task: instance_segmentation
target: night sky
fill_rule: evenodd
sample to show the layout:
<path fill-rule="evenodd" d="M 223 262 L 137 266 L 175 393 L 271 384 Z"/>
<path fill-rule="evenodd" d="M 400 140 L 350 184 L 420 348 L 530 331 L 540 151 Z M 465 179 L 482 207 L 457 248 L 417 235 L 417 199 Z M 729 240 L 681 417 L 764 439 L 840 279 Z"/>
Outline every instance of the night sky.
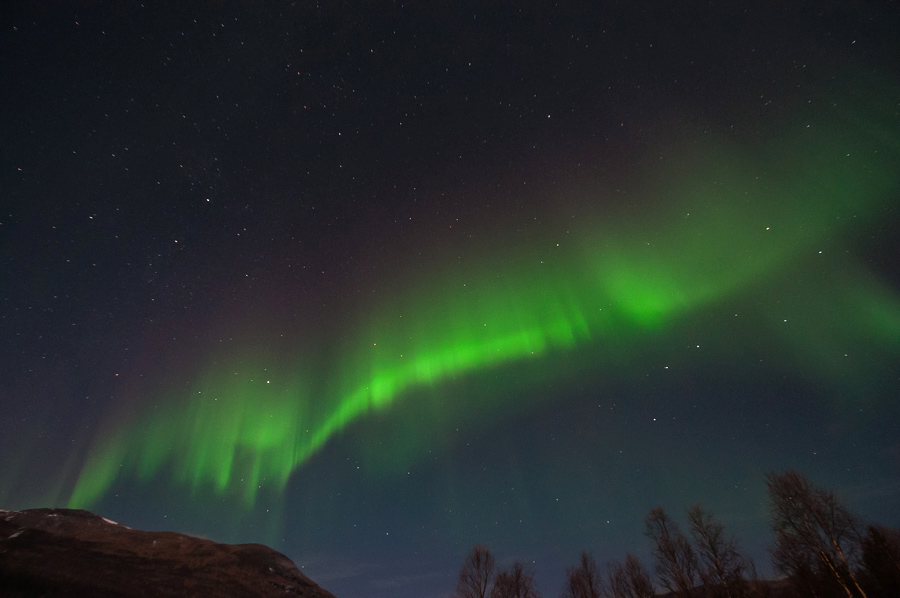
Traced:
<path fill-rule="evenodd" d="M 558 596 L 566 568 L 586 549 L 602 563 L 634 552 L 651 565 L 642 519 L 657 504 L 682 521 L 684 507 L 700 501 L 718 516 L 764 573 L 771 572 L 765 472 L 793 467 L 833 490 L 864 519 L 900 526 L 900 7 L 883 2 L 595 2 L 567 8 L 544 3 L 12 2 L 0 24 L 0 508 L 81 507 L 137 528 L 181 531 L 227 542 L 262 542 L 288 555 L 315 581 L 341 598 L 439 597 L 452 592 L 461 560 L 476 541 L 489 546 L 503 567 L 518 558 L 534 569 L 544 596 Z"/>

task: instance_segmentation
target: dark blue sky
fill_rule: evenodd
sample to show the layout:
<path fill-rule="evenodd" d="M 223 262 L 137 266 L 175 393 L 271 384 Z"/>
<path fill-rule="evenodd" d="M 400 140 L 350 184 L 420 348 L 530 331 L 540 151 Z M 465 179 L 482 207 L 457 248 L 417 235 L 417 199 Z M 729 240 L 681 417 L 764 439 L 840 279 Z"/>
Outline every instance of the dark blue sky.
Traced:
<path fill-rule="evenodd" d="M 896 527 L 900 510 L 900 284 L 898 9 L 881 3 L 809 4 L 607 3 L 594 7 L 405 3 L 56 3 L 20 2 L 7 9 L 0 37 L 0 508 L 79 505 L 130 526 L 197 533 L 224 542 L 263 542 L 287 554 L 315 581 L 341 598 L 447 596 L 466 552 L 476 541 L 491 547 L 502 566 L 517 558 L 532 566 L 545 596 L 559 592 L 565 569 L 586 549 L 602 563 L 634 552 L 651 565 L 641 519 L 659 504 L 680 520 L 686 506 L 700 501 L 718 515 L 763 572 L 769 572 L 765 472 L 793 467 L 839 493 L 862 518 Z"/>

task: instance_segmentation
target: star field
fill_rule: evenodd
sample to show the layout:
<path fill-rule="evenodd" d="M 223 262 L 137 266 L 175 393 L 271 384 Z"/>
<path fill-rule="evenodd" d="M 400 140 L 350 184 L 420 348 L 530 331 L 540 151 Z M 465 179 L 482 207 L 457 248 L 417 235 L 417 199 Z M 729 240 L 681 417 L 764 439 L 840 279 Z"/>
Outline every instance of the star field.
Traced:
<path fill-rule="evenodd" d="M 263 542 L 290 556 L 306 574 L 338 596 L 446 596 L 472 543 L 489 545 L 502 564 L 517 558 L 533 566 L 544 596 L 558 593 L 566 567 L 587 549 L 602 562 L 632 553 L 648 558 L 641 520 L 657 504 L 675 511 L 699 501 L 713 509 L 765 572 L 770 539 L 763 475 L 792 467 L 838 492 L 865 518 L 897 526 L 900 306 L 898 191 L 900 187 L 900 57 L 893 37 L 900 13 L 874 3 L 820 8 L 606 6 L 601 8 L 289 4 L 261 7 L 97 4 L 49 8 L 21 3 L 0 33 L 3 96 L 0 223 L 0 405 L 0 508 L 70 505 L 145 529 L 175 529 L 230 542 Z"/>

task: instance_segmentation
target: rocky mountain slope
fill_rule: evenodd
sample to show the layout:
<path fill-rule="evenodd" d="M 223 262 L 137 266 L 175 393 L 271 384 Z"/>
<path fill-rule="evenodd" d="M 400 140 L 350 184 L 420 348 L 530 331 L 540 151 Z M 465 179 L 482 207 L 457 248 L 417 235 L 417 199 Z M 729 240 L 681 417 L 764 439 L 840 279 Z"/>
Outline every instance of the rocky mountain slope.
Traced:
<path fill-rule="evenodd" d="M 197 596 L 231 598 L 270 597 L 335 598 L 303 575 L 289 558 L 265 546 L 257 544 L 228 545 L 173 532 L 149 532 L 132 529 L 83 510 L 55 509 L 32 509 L 21 511 L 0 511 L 0 597 L 72 596 L 101 598 L 152 596 L 156 597 Z"/>

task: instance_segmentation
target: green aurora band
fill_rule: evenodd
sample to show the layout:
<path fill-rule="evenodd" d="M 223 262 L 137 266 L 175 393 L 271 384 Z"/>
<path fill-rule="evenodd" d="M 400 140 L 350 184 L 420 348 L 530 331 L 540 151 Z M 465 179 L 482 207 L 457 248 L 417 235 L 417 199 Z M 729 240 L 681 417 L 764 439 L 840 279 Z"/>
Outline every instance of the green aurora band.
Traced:
<path fill-rule="evenodd" d="M 211 359 L 183 396 L 159 398 L 156 407 L 121 423 L 93 446 L 75 486 L 69 506 L 82 508 L 97 502 L 119 479 L 145 482 L 166 472 L 185 489 L 239 497 L 250 509 L 262 490 L 282 492 L 292 474 L 343 429 L 371 413 L 394 407 L 400 399 L 488 370 L 523 364 L 548 379 L 561 373 L 540 363 L 559 365 L 558 356 L 627 361 L 635 345 L 653 340 L 696 314 L 727 310 L 725 302 L 778 304 L 778 314 L 757 313 L 759 327 L 767 327 L 800 372 L 828 384 L 850 371 L 859 380 L 859 368 L 877 367 L 877 363 L 848 366 L 840 358 L 853 350 L 874 352 L 895 363 L 900 353 L 900 300 L 896 291 L 844 251 L 849 241 L 897 199 L 900 147 L 895 106 L 881 112 L 885 117 L 861 119 L 838 109 L 795 123 L 781 140 L 742 153 L 722 142 L 691 142 L 650 177 L 638 197 L 662 199 L 573 221 L 538 245 L 500 244 L 482 251 L 479 264 L 437 261 L 431 276 L 404 279 L 398 291 L 361 314 L 355 336 L 333 352 L 341 357 L 324 370 L 263 353 Z M 602 191 L 580 192 L 590 202 L 602 197 Z"/>

